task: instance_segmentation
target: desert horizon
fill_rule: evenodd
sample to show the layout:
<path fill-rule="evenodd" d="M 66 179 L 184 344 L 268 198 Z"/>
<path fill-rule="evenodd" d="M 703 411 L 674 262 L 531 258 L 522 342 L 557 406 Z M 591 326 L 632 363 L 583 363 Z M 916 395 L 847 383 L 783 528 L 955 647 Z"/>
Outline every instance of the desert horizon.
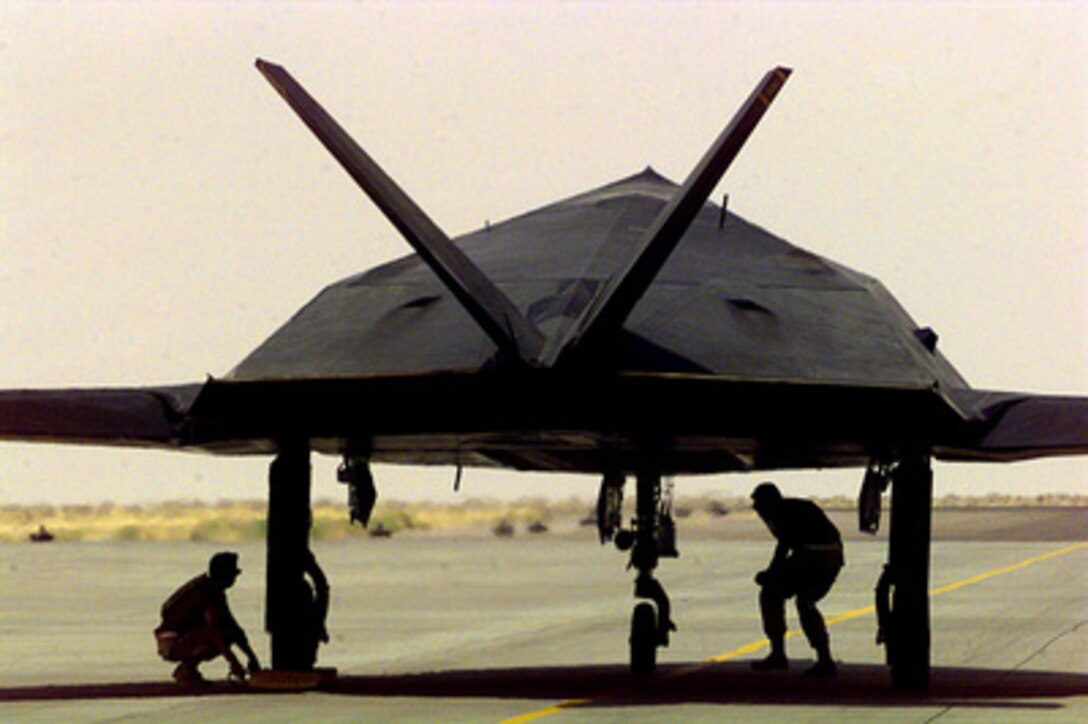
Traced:
<path fill-rule="evenodd" d="M 0 505 L 0 542 L 24 542 L 43 528 L 57 541 L 199 541 L 232 542 L 264 539 L 267 530 L 265 502 L 258 499 L 221 501 L 178 500 L 143 504 L 115 504 L 109 501 L 96 504 L 32 505 Z M 368 528 L 350 523 L 346 503 L 323 498 L 313 502 L 312 538 L 321 542 L 388 534 L 439 535 L 475 532 L 488 535 L 504 523 L 513 529 L 568 533 L 592 524 L 593 499 L 574 497 L 557 501 L 528 497 L 511 502 L 484 498 L 468 498 L 458 503 L 378 500 Z M 1088 507 L 1088 496 L 1056 493 L 1027 496 L 990 493 L 978 496 L 948 495 L 935 498 L 934 510 Z M 703 529 L 732 513 L 751 513 L 749 501 L 741 496 L 677 496 L 672 510 L 680 526 Z M 828 511 L 853 511 L 857 501 L 845 496 L 811 498 Z"/>

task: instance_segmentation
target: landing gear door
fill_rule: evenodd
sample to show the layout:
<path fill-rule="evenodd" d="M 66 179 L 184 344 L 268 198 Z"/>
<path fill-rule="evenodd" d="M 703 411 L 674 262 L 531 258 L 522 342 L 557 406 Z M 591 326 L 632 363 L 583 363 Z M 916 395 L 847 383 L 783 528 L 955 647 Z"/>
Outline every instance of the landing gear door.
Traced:
<path fill-rule="evenodd" d="M 863 533 L 875 534 L 879 528 L 881 513 L 882 496 L 889 486 L 893 465 L 874 460 L 869 463 L 859 492 L 858 503 L 859 529 Z"/>

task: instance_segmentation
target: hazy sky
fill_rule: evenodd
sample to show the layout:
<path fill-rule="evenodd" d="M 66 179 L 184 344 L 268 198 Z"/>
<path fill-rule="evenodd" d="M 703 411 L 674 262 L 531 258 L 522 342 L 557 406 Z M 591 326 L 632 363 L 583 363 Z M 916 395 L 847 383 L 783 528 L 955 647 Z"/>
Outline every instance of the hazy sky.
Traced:
<path fill-rule="evenodd" d="M 139 385 L 194 381 L 226 372 L 325 284 L 408 252 L 407 246 L 252 67 L 256 56 L 284 64 L 452 236 L 640 171 L 647 165 L 680 182 L 766 69 L 783 63 L 796 71 L 722 184 L 734 211 L 805 248 L 880 278 L 919 322 L 939 332 L 941 348 L 974 386 L 1088 395 L 1088 13 L 1082 3 L 260 3 L 5 3 L 0 14 L 0 387 Z M 0 502 L 119 500 L 263 496 L 268 460 L 0 443 Z M 1088 491 L 1088 462 L 1063 460 L 1023 464 L 938 466 L 937 493 Z M 596 493 L 592 479 L 467 471 L 465 491 L 484 494 Z M 387 497 L 448 496 L 453 470 L 379 469 L 379 489 Z M 787 477 L 792 491 L 853 494 L 860 470 Z M 757 481 L 750 476 L 721 476 L 677 487 L 744 492 Z M 315 496 L 342 496 L 331 476 L 336 460 L 315 459 Z"/>

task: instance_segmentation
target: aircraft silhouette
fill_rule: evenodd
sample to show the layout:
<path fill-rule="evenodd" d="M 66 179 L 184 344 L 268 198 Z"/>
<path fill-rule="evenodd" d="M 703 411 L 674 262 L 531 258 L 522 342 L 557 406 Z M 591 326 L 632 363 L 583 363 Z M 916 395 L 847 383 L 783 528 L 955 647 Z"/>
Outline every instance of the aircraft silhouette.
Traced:
<path fill-rule="evenodd" d="M 868 467 L 862 491 L 863 526 L 875 527 L 881 494 L 891 482 L 894 496 L 887 585 L 894 591 L 887 647 L 894 683 L 922 688 L 929 680 L 928 569 L 932 484 L 930 460 L 1001 461 L 1088 453 L 1088 398 L 973 390 L 940 352 L 935 332 L 918 326 L 878 281 L 792 245 L 707 199 L 791 73 L 782 67 L 767 73 L 680 187 L 651 169 L 451 240 L 282 67 L 259 60 L 256 66 L 415 250 L 413 254 L 330 285 L 224 377 L 188 385 L 110 389 L 0 391 L 0 439 L 274 455 L 270 478 L 266 627 L 272 635 L 273 668 L 290 669 L 298 660 L 298 602 L 291 599 L 292 583 L 300 579 L 309 536 L 310 451 L 344 456 L 340 477 L 349 484 L 353 517 L 365 522 L 375 498 L 369 462 L 467 466 L 591 473 L 603 476 L 597 513 L 601 537 L 631 551 L 638 599 L 630 636 L 632 670 L 649 674 L 671 630 L 669 600 L 653 573 L 660 558 L 676 554 L 667 475 L 809 467 Z M 636 516 L 627 530 L 619 517 L 626 475 L 636 478 Z"/>

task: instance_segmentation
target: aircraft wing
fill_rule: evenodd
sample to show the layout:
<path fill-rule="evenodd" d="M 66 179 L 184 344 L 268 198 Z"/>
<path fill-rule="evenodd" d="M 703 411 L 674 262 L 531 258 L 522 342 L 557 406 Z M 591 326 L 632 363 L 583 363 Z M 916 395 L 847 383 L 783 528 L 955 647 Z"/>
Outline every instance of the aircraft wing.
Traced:
<path fill-rule="evenodd" d="M 0 390 L 0 440 L 81 444 L 176 448 L 182 446 L 182 429 L 186 413 L 201 388 L 199 384 L 173 386 L 132 388 Z"/>
<path fill-rule="evenodd" d="M 1043 457 L 1088 454 L 1088 398 L 963 389 L 952 392 L 950 396 L 964 409 L 975 411 L 965 434 L 952 444 L 938 446 L 934 451 L 939 459 L 953 461 L 985 461 L 1008 462 Z"/>
<path fill-rule="evenodd" d="M 205 411 L 193 406 L 199 392 L 213 387 L 217 397 L 239 384 L 208 383 L 157 387 L 0 390 L 0 440 L 161 448 L 195 448 L 223 452 L 270 452 L 275 446 L 271 436 L 250 431 L 231 430 L 224 436 L 214 434 L 205 439 L 189 425 Z M 948 392 L 952 403 L 967 414 L 966 422 L 940 425 L 945 431 L 934 446 L 934 455 L 940 460 L 1008 462 L 1044 457 L 1088 454 L 1088 397 L 1057 396 L 961 389 Z M 407 420 L 378 433 L 374 453 L 390 462 L 432 462 L 471 461 L 473 429 L 451 431 L 451 440 L 441 440 L 433 450 L 405 450 L 432 438 L 434 433 Z M 581 447 L 597 448 L 601 440 L 579 443 L 565 438 L 542 443 L 537 432 L 507 433 L 507 446 L 522 452 L 539 447 L 576 455 Z M 692 437 L 704 456 L 713 450 L 716 462 L 703 461 L 707 471 L 752 467 L 753 462 L 726 464 L 716 459 L 728 453 L 730 435 L 714 430 Z M 232 427 L 241 411 L 265 410 L 247 395 L 246 400 L 218 400 L 236 411 L 224 417 L 224 407 L 216 405 L 211 424 Z M 378 392 L 388 392 L 394 400 L 414 396 L 401 386 L 370 383 L 365 398 L 373 400 Z M 840 451 L 843 460 L 820 457 L 821 466 L 854 465 L 865 457 L 863 448 Z M 583 469 L 584 464 L 522 461 L 512 466 L 530 469 Z M 325 452 L 335 452 L 343 442 L 338 434 L 318 424 L 317 441 L 331 444 Z M 334 412 L 340 406 L 322 403 L 320 419 L 337 429 Z M 330 380 L 319 387 L 332 386 L 339 400 L 352 385 Z M 285 406 L 295 418 L 309 407 L 297 400 Z M 449 380 L 436 380 L 432 393 L 451 394 Z M 781 467 L 781 462 L 769 458 L 754 467 Z M 304 384 L 306 401 L 314 399 L 314 383 Z M 267 422 L 277 416 L 269 409 L 255 416 Z M 478 401 L 480 390 L 473 384 L 469 397 Z M 279 388 L 297 386 L 290 383 L 270 383 Z M 386 445 L 392 445 L 385 455 L 376 453 Z M 450 404 L 453 409 L 465 410 L 464 404 Z M 533 418 L 522 422 L 532 428 Z M 877 407 L 890 405 L 885 399 Z"/>

